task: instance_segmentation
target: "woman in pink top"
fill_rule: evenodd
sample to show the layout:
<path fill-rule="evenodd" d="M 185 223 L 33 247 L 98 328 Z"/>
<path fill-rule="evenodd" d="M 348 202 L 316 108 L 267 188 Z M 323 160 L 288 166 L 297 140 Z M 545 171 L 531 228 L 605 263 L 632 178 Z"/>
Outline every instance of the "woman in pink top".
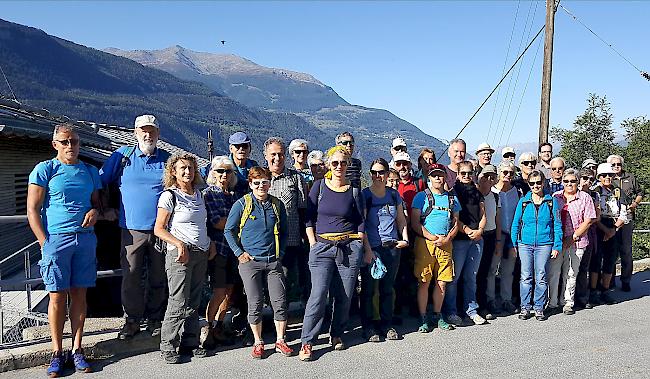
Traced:
<path fill-rule="evenodd" d="M 562 178 L 564 189 L 553 194 L 559 204 L 563 228 L 563 250 L 560 259 L 551 260 L 549 278 L 549 307 L 558 306 L 558 301 L 563 307 L 564 314 L 569 315 L 574 314 L 574 301 L 577 275 L 579 271 L 580 263 L 586 248 L 589 244 L 588 234 L 589 228 L 596 220 L 596 214 L 592 197 L 587 193 L 578 189 L 579 177 L 578 172 L 574 169 L 567 169 Z M 565 290 L 563 298 L 559 293 L 560 283 L 564 284 Z"/>

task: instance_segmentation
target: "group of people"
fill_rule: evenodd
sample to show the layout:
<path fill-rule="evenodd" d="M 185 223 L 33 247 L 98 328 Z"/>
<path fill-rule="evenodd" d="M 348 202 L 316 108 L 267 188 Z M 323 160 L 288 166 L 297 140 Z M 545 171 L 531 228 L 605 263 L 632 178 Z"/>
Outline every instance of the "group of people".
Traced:
<path fill-rule="evenodd" d="M 457 138 L 448 145 L 449 165 L 438 164 L 434 150 L 425 147 L 412 162 L 404 138 L 393 139 L 390 163 L 381 157 L 368 164 L 370 184 L 362 189 L 362 162 L 354 157 L 355 139 L 349 131 L 337 135 L 334 146 L 326 151 L 310 150 L 308 142 L 297 138 L 287 145 L 280 137 L 267 138 L 262 149 L 266 168 L 251 159 L 252 142 L 242 130 L 229 136 L 229 154 L 214 157 L 207 167 L 200 167 L 194 154 L 170 154 L 157 147 L 161 127 L 154 115 L 140 115 L 135 120 L 136 145 L 121 147 L 112 154 L 100 170 L 78 160 L 80 140 L 72 125 L 57 125 L 51 142 L 58 156 L 37 165 L 29 177 L 28 221 L 42 247 L 41 274 L 50 298 L 48 313 L 54 353 L 46 373 L 53 378 L 59 375 L 68 357 L 79 371 L 91 371 L 80 346 L 86 309 L 86 288 L 94 286 L 96 273 L 94 225 L 98 219 L 117 219 L 121 228 L 122 304 L 126 320 L 117 338 L 126 340 L 141 332 L 143 323 L 151 336 L 160 336 L 161 358 L 168 363 L 180 363 L 183 356 L 204 357 L 219 344 L 232 344 L 232 335 L 223 323 L 227 311 L 235 305 L 246 309 L 254 359 L 266 357 L 262 326 L 263 304 L 272 306 L 276 338 L 274 351 L 289 357 L 297 352 L 301 361 L 312 360 L 312 348 L 325 322 L 329 322 L 330 343 L 335 350 L 346 349 L 344 334 L 360 277 L 359 310 L 364 339 L 371 342 L 401 339 L 394 325 L 397 309 L 411 309 L 419 315 L 419 333 L 485 323 L 487 319 L 518 313 L 520 319 L 545 320 L 550 313 L 573 314 L 577 309 L 612 303 L 611 290 L 616 261 L 621 256 L 621 289 L 629 291 L 632 271 L 631 238 L 635 210 L 643 196 L 633 176 L 623 170 L 623 158 L 613 154 L 603 164 L 587 159 L 580 169 L 566 168 L 562 157 L 553 157 L 551 144 L 541 144 L 538 153 L 522 153 L 516 166 L 514 148 L 503 148 L 502 161 L 493 163 L 494 150 L 486 142 L 478 146 L 475 161 L 466 160 L 466 142 Z M 296 350 L 285 342 L 288 314 L 287 297 L 292 287 L 299 295 L 304 312 L 300 347 Z M 74 345 L 69 358 L 63 351 L 62 336 L 68 294 Z M 206 279 L 213 291 L 205 313 L 207 326 L 200 328 L 199 308 Z M 110 188 L 120 190 L 120 211 L 103 207 Z M 294 164 L 286 164 L 287 152 Z"/>

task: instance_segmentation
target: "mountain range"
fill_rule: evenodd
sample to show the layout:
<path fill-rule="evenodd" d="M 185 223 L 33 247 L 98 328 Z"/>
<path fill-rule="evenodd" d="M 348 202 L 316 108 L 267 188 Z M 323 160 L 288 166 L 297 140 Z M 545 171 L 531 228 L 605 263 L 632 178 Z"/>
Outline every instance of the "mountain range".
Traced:
<path fill-rule="evenodd" d="M 412 152 L 423 146 L 429 146 L 441 151 L 445 148 L 440 141 L 427 135 L 411 124 L 384 110 L 351 105 L 343 99 L 331 88 L 310 75 L 282 69 L 267 68 L 237 56 L 193 52 L 178 46 L 158 51 L 123 51 L 115 49 L 96 50 L 48 34 L 38 29 L 0 20 L 0 63 L 18 100 L 32 107 L 43 107 L 55 114 L 63 114 L 74 119 L 129 126 L 137 114 L 153 113 L 161 120 L 163 137 L 170 142 L 206 157 L 206 133 L 212 128 L 215 139 L 215 154 L 227 153 L 227 136 L 237 130 L 246 130 L 251 136 L 258 159 L 263 141 L 271 135 L 277 135 L 288 141 L 294 138 L 303 138 L 310 141 L 310 148 L 325 149 L 333 144 L 335 135 L 345 130 L 352 131 L 357 141 L 357 154 L 365 163 L 379 156 L 387 157 L 391 139 L 399 135 L 407 139 Z M 6 87 L 0 86 L 0 94 L 8 94 Z"/>

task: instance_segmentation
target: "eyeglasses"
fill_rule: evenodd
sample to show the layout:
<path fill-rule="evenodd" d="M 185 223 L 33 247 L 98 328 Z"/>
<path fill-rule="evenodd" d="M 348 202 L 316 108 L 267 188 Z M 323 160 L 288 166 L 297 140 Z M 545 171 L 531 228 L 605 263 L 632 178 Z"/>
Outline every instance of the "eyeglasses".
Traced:
<path fill-rule="evenodd" d="M 342 167 L 347 167 L 348 163 L 348 161 L 344 160 L 342 161 L 332 161 L 329 163 L 333 166 L 331 167 L 339 167 L 339 164 Z"/>
<path fill-rule="evenodd" d="M 233 172 L 233 171 L 234 170 L 230 169 L 217 168 L 212 170 L 216 172 L 219 174 L 229 174 Z"/>
<path fill-rule="evenodd" d="M 515 154 L 511 153 L 507 153 L 502 156 L 505 158 L 513 158 L 517 155 Z"/>
<path fill-rule="evenodd" d="M 543 185 L 543 181 L 539 180 L 540 181 L 529 181 L 528 183 L 530 187 L 537 186 L 541 186 Z"/>
<path fill-rule="evenodd" d="M 554 171 L 563 171 L 564 169 L 564 167 L 551 167 L 551 170 Z"/>
<path fill-rule="evenodd" d="M 70 138 L 72 139 L 58 140 L 53 140 L 64 146 L 70 146 L 68 145 L 76 146 L 79 144 L 80 140 L 78 139 Z"/>
<path fill-rule="evenodd" d="M 398 161 L 393 164 L 397 167 L 406 166 L 411 162 L 405 161 Z"/>
<path fill-rule="evenodd" d="M 308 150 L 294 150 L 293 153 L 297 155 L 306 154 L 308 153 Z"/>
<path fill-rule="evenodd" d="M 610 173 L 606 173 L 604 174 L 600 174 L 599 177 L 609 177 L 611 178 L 615 176 L 615 174 Z"/>
<path fill-rule="evenodd" d="M 350 145 L 354 146 L 354 142 L 351 140 L 343 140 L 345 141 L 341 141 L 340 140 L 339 145 L 346 145 L 344 146 Z"/>
<path fill-rule="evenodd" d="M 622 163 L 612 163 L 611 166 L 614 167 L 622 167 Z"/>
<path fill-rule="evenodd" d="M 396 146 L 398 147 L 394 147 L 393 150 L 402 152 L 406 152 L 407 151 L 407 147 L 405 146 Z"/>
<path fill-rule="evenodd" d="M 252 185 L 257 187 L 261 186 L 265 186 L 270 184 L 270 180 L 266 179 L 261 179 L 263 180 L 253 180 L 251 181 Z"/>
<path fill-rule="evenodd" d="M 536 165 L 536 161 L 524 161 L 520 164 L 527 166 L 534 166 Z"/>
<path fill-rule="evenodd" d="M 243 149 L 245 150 L 249 148 L 251 146 L 247 143 L 243 143 L 245 144 L 236 144 L 232 145 L 234 146 L 236 150 Z"/>
<path fill-rule="evenodd" d="M 563 180 L 563 183 L 566 184 L 575 184 L 579 181 L 575 180 Z"/>
<path fill-rule="evenodd" d="M 474 173 L 471 171 L 460 171 L 459 174 L 461 176 L 470 176 Z"/>
<path fill-rule="evenodd" d="M 593 181 L 594 179 L 594 177 L 587 176 L 583 176 L 580 178 L 584 181 Z"/>
<path fill-rule="evenodd" d="M 325 167 L 325 163 L 321 162 L 322 163 L 315 163 L 310 165 L 310 167 Z"/>
<path fill-rule="evenodd" d="M 386 174 L 386 170 L 370 170 L 370 175 L 375 176 L 382 176 Z"/>
<path fill-rule="evenodd" d="M 514 175 L 514 171 L 510 171 L 504 170 L 503 172 L 502 170 L 502 175 L 505 176 L 510 176 Z"/>

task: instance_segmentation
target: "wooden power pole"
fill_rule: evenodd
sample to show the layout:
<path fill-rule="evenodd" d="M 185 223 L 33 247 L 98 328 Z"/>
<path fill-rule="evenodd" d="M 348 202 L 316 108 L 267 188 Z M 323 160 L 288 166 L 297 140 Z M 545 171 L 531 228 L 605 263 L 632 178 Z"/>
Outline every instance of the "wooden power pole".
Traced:
<path fill-rule="evenodd" d="M 553 46 L 554 26 L 554 18 L 557 7 L 556 0 L 546 0 L 546 19 L 545 30 L 544 55 L 542 81 L 541 106 L 540 113 L 539 140 L 539 144 L 548 142 L 550 106 L 551 84 Z"/>

